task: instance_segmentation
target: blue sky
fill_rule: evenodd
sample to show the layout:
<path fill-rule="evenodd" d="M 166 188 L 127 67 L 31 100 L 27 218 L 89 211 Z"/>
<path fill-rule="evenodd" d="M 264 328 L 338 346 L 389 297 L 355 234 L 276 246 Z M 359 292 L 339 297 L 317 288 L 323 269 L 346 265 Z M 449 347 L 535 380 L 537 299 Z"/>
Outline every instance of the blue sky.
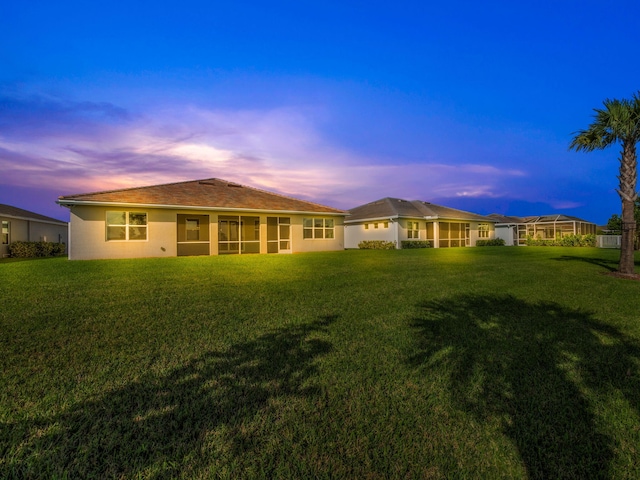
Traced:
<path fill-rule="evenodd" d="M 607 98 L 627 98 L 640 89 L 639 30 L 640 5 L 636 1 L 436 2 L 218 2 L 176 2 L 3 2 L 0 12 L 0 202 L 67 220 L 69 213 L 54 202 L 61 195 L 202 178 L 217 177 L 346 209 L 387 196 L 429 201 L 484 214 L 532 215 L 562 212 L 602 224 L 621 207 L 616 191 L 619 147 L 589 154 L 567 151 L 572 133 L 590 124 L 593 112 Z"/>

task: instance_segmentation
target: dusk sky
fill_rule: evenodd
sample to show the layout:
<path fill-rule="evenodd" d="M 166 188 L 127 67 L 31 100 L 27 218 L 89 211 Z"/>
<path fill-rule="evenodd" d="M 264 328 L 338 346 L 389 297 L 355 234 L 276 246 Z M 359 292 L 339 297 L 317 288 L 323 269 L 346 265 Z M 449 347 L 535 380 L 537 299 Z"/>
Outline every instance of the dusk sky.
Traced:
<path fill-rule="evenodd" d="M 539 215 L 561 212 L 601 224 L 622 208 L 616 190 L 620 146 L 588 154 L 567 150 L 573 133 L 591 123 L 593 112 L 607 98 L 628 98 L 640 89 L 640 5 L 639 1 L 540 1 L 358 2 L 352 1 L 292 2 L 154 1 L 73 2 L 5 1 L 0 8 L 0 202 L 68 221 L 68 211 L 54 203 L 62 195 L 216 177 L 344 209 L 389 196 L 433 202 L 482 214 Z"/>

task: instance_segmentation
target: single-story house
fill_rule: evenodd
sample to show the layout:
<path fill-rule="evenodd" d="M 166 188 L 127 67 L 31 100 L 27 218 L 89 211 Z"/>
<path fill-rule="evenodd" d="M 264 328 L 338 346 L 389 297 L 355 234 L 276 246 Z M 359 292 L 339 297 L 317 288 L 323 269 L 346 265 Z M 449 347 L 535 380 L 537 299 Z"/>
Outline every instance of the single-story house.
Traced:
<path fill-rule="evenodd" d="M 526 240 L 528 236 L 536 239 L 545 240 L 555 240 L 568 235 L 577 235 L 596 234 L 597 225 L 576 217 L 559 214 L 540 216 L 532 216 L 522 217 L 506 216 L 498 214 L 490 214 L 489 217 L 496 221 L 495 226 L 496 238 L 501 238 L 505 240 L 505 244 L 510 246 L 519 245 L 526 245 Z"/>
<path fill-rule="evenodd" d="M 70 209 L 70 236 L 69 259 L 92 259 L 264 253 L 290 253 L 344 249 L 344 225 L 345 211 L 215 178 L 65 196 L 58 197 L 57 203 Z"/>
<path fill-rule="evenodd" d="M 494 239 L 494 220 L 488 217 L 423 201 L 412 201 L 387 197 L 349 210 L 349 215 L 345 221 L 345 248 L 358 248 L 359 242 L 367 240 L 380 240 L 396 243 L 396 248 L 400 248 L 403 240 L 428 240 L 431 246 L 437 248 L 475 246 L 478 239 Z"/>
<path fill-rule="evenodd" d="M 68 223 L 60 220 L 9 205 L 0 204 L 0 215 L 1 235 L 0 254 L 3 258 L 9 255 L 9 244 L 18 241 L 40 241 L 62 243 L 68 243 Z"/>

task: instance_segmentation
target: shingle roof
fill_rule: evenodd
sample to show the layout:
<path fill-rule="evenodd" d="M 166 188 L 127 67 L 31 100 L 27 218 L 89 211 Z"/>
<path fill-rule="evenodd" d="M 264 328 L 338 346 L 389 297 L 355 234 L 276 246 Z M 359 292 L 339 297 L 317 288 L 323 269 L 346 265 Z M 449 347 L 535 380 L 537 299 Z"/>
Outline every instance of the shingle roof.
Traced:
<path fill-rule="evenodd" d="M 157 185 L 64 196 L 59 197 L 58 203 L 63 205 L 82 204 L 120 204 L 154 206 L 214 208 L 271 211 L 304 212 L 330 214 L 346 214 L 346 212 L 330 207 L 277 194 L 216 178 Z"/>
<path fill-rule="evenodd" d="M 46 216 L 26 210 L 16 207 L 4 204 L 0 204 L 0 216 L 23 219 L 40 221 L 50 223 L 54 223 L 62 225 L 66 225 L 68 223 L 57 219 Z"/>
<path fill-rule="evenodd" d="M 465 211 L 417 200 L 411 201 L 395 198 L 387 197 L 349 210 L 350 215 L 347 218 L 347 222 L 360 221 L 358 220 L 398 217 L 420 218 L 429 217 L 435 217 L 439 219 L 444 219 L 474 221 L 495 222 L 492 218 Z"/>
<path fill-rule="evenodd" d="M 524 219 L 522 217 L 508 216 L 494 213 L 489 215 L 488 216 L 493 219 L 498 223 L 524 223 Z"/>

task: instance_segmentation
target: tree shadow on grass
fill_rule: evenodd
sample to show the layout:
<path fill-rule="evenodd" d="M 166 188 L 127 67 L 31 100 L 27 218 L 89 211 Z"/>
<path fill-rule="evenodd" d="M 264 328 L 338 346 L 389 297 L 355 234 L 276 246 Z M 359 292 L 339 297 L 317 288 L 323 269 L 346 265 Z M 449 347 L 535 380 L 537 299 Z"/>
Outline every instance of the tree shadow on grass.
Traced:
<path fill-rule="evenodd" d="M 640 380 L 638 372 L 640 361 L 640 346 L 612 327 L 599 322 L 588 312 L 570 309 L 551 302 L 530 303 L 511 296 L 499 295 L 461 295 L 442 300 L 426 302 L 420 305 L 421 315 L 412 322 L 418 333 L 419 350 L 411 359 L 412 364 L 428 371 L 448 372 L 450 395 L 455 407 L 471 414 L 481 421 L 500 421 L 502 430 L 514 443 L 530 478 L 602 478 L 613 460 L 615 450 L 619 450 L 613 439 L 599 429 L 595 411 L 604 408 L 593 399 L 611 399 L 622 394 L 630 409 L 640 414 Z"/>
<path fill-rule="evenodd" d="M 616 272 L 618 268 L 619 261 L 610 259 L 598 258 L 585 257 L 569 255 L 564 255 L 555 259 L 555 260 L 560 261 L 579 261 L 596 265 L 605 269 L 611 272 Z M 635 266 L 640 266 L 640 261 L 635 261 Z"/>
<path fill-rule="evenodd" d="M 4 462 L 0 462 L 0 478 L 129 478 L 134 477 L 157 478 L 172 478 L 183 475 L 189 476 L 210 465 L 215 455 L 232 459 L 237 456 L 249 454 L 258 448 L 260 439 L 250 433 L 250 425 L 256 414 L 267 410 L 272 399 L 288 400 L 315 396 L 319 391 L 313 386 L 317 359 L 331 350 L 331 343 L 317 337 L 338 317 L 326 316 L 310 324 L 282 328 L 249 341 L 233 345 L 225 351 L 209 351 L 161 377 L 148 375 L 141 380 L 47 418 L 38 418 L 9 426 L 14 432 Z"/>

